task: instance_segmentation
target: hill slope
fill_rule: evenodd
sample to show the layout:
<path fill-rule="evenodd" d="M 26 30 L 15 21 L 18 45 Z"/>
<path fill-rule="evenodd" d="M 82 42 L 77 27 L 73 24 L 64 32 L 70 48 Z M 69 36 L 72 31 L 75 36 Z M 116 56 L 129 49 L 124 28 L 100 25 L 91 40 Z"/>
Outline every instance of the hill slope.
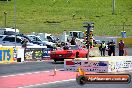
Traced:
<path fill-rule="evenodd" d="M 95 35 L 120 35 L 120 31 L 122 31 L 123 29 L 123 23 L 125 24 L 124 29 L 128 33 L 126 34 L 130 36 L 132 33 L 132 0 L 114 0 L 116 1 L 115 6 L 116 4 L 115 11 L 115 15 L 112 15 L 112 0 L 16 0 L 16 22 L 17 28 L 19 28 L 21 32 L 25 33 L 29 33 L 34 31 L 37 32 L 45 32 L 58 34 L 56 33 L 62 33 L 64 29 L 65 30 L 69 31 L 70 30 L 80 30 L 84 31 L 86 29 L 81 26 L 83 26 L 83 22 L 94 22 L 95 26 L 94 31 Z M 10 27 L 14 26 L 14 0 L 12 0 L 8 2 L 4 2 L 0 1 L 0 26 L 4 28 L 4 19 L 5 19 L 4 15 L 4 11 L 8 12 L 7 13 L 7 26 Z"/>

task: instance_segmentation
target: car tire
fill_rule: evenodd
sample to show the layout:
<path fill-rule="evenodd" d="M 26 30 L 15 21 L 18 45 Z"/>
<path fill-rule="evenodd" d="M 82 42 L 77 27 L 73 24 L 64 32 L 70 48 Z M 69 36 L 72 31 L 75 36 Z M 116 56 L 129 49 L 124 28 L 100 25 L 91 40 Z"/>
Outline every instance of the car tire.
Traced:
<path fill-rule="evenodd" d="M 80 76 L 76 78 L 76 82 L 80 85 L 82 85 L 86 84 L 87 80 L 87 78 L 86 77 L 81 75 L 82 76 Z"/>

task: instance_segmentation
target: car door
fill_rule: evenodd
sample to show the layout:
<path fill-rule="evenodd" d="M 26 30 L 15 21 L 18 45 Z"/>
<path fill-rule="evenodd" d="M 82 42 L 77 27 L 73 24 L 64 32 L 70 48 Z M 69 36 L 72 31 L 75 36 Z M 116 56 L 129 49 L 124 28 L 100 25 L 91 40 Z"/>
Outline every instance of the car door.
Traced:
<path fill-rule="evenodd" d="M 15 46 L 15 37 L 9 37 L 10 39 L 10 41 L 9 41 L 11 44 L 11 46 Z"/>
<path fill-rule="evenodd" d="M 7 46 L 12 45 L 10 41 L 12 39 L 8 36 L 6 36 L 2 41 L 2 45 L 5 46 Z"/>
<path fill-rule="evenodd" d="M 21 39 L 20 41 L 17 37 L 16 39 L 16 43 L 15 41 L 15 37 L 13 36 L 6 36 L 2 41 L 2 45 L 5 46 L 13 46 L 18 45 L 16 46 L 21 46 Z"/>

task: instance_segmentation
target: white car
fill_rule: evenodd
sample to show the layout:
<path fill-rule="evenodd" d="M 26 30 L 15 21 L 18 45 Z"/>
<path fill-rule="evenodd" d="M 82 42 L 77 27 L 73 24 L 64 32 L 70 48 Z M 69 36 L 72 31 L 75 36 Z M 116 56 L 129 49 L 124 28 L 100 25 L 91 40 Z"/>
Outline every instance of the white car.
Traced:
<path fill-rule="evenodd" d="M 0 45 L 2 41 L 5 36 L 8 36 L 6 35 L 0 35 Z"/>
<path fill-rule="evenodd" d="M 33 35 L 27 35 L 29 39 L 30 39 L 35 42 L 35 41 L 38 42 L 42 43 L 43 44 L 49 46 L 47 45 L 55 47 L 56 44 L 52 42 L 47 41 L 43 39 L 39 36 Z"/>
<path fill-rule="evenodd" d="M 18 46 L 22 46 L 22 42 L 24 38 L 19 36 L 16 37 L 16 43 L 15 40 L 15 36 L 13 35 L 7 36 L 9 35 L 0 35 L 4 37 L 0 38 L 0 44 L 3 46 L 16 46 L 14 45 Z M 27 41 L 27 46 L 39 46 L 39 45 L 28 42 Z"/>

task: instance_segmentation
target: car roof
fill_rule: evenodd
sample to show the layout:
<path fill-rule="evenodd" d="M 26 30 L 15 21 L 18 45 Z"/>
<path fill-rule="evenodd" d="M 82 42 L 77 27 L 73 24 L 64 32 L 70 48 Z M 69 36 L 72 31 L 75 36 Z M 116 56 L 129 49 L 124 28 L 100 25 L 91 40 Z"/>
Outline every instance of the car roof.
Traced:
<path fill-rule="evenodd" d="M 4 37 L 16 37 L 14 36 L 16 35 L 7 35 Z M 17 35 L 16 38 L 23 39 L 24 39 L 24 37 L 18 36 Z"/>
<path fill-rule="evenodd" d="M 9 35 L 0 35 L 0 40 L 1 40 L 7 36 Z"/>
<path fill-rule="evenodd" d="M 37 36 L 35 35 L 26 35 L 29 36 Z"/>
<path fill-rule="evenodd" d="M 4 36 L 3 37 L 8 35 L 0 35 L 0 36 Z"/>

